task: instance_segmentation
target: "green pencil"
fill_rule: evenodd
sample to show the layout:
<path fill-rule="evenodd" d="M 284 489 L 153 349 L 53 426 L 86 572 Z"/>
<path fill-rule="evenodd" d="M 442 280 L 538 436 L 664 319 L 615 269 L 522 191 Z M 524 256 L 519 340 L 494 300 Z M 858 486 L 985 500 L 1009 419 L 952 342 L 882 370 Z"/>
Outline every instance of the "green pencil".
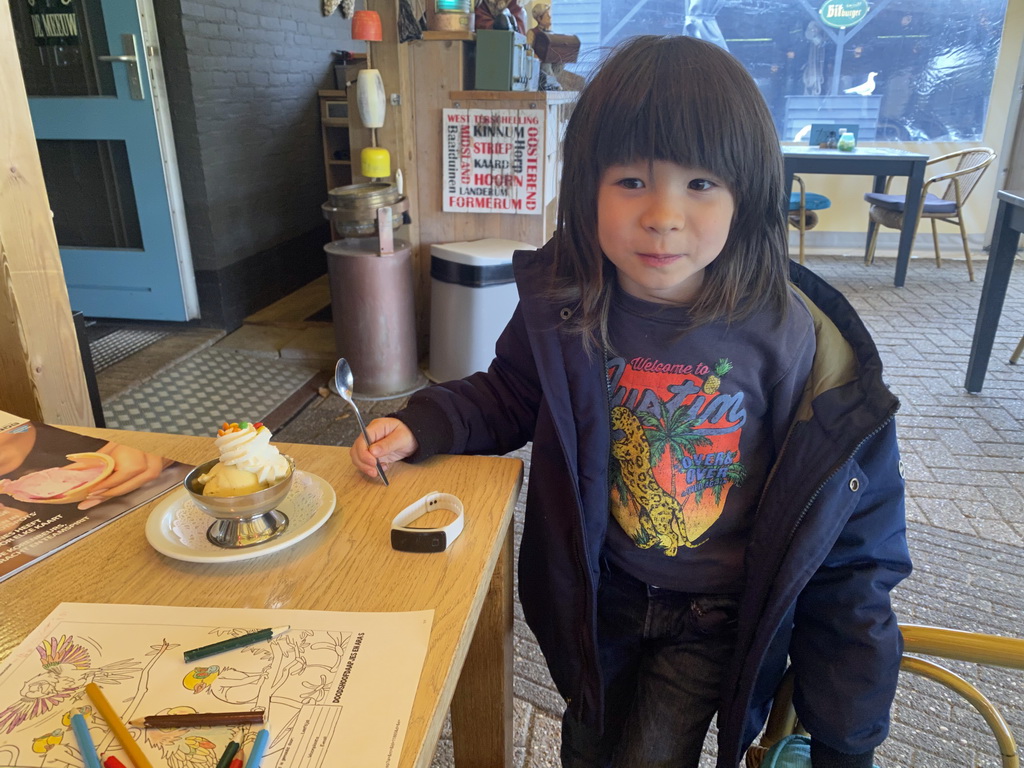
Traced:
<path fill-rule="evenodd" d="M 230 741 L 220 759 L 216 765 L 216 768 L 228 768 L 232 760 L 239 748 L 239 743 L 234 741 Z"/>
<path fill-rule="evenodd" d="M 274 638 L 290 630 L 290 626 L 274 628 L 267 628 L 242 635 L 190 650 L 184 651 L 183 656 L 185 662 L 190 662 L 213 655 L 243 647 Z"/>

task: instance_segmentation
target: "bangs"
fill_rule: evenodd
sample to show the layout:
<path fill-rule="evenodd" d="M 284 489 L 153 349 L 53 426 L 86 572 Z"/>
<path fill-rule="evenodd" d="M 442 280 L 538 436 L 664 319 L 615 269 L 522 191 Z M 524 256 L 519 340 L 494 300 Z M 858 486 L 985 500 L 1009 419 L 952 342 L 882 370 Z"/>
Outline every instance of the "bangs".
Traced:
<path fill-rule="evenodd" d="M 783 316 L 788 305 L 787 224 L 783 209 L 789 193 L 783 191 L 781 148 L 773 119 L 755 82 L 736 58 L 714 44 L 684 36 L 641 36 L 630 39 L 610 52 L 575 104 L 566 129 L 554 245 L 552 299 L 579 302 L 570 323 L 597 351 L 607 340 L 607 308 L 616 278 L 615 267 L 604 257 L 598 232 L 598 193 L 605 171 L 612 165 L 665 161 L 705 172 L 726 186 L 733 198 L 734 213 L 723 251 L 706 267 L 702 293 L 689 308 L 694 326 L 716 318 L 739 319 L 763 307 Z"/>
<path fill-rule="evenodd" d="M 722 180 L 734 192 L 756 172 L 762 153 L 756 138 L 759 131 L 749 132 L 750 106 L 763 100 L 745 71 L 721 50 L 707 44 L 679 45 L 678 38 L 643 37 L 631 42 L 626 48 L 647 48 L 653 55 L 638 57 L 634 65 L 608 78 L 602 99 L 595 106 L 592 143 L 598 174 L 611 165 L 650 160 L 665 160 L 684 166 L 706 170 Z M 616 58 L 621 62 L 630 62 L 629 55 Z"/>

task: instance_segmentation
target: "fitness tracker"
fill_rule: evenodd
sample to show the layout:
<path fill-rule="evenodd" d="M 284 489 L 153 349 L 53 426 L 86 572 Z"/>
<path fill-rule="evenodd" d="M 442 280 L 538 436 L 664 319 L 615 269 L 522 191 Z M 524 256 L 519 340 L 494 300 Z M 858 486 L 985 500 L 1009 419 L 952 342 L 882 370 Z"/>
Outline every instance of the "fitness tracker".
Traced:
<path fill-rule="evenodd" d="M 396 515 L 391 524 L 391 545 L 396 550 L 410 552 L 444 552 L 462 532 L 464 525 L 464 511 L 462 501 L 452 494 L 432 492 L 408 506 Z M 408 527 L 408 525 L 433 509 L 448 509 L 455 515 L 455 520 L 442 527 L 432 528 Z"/>

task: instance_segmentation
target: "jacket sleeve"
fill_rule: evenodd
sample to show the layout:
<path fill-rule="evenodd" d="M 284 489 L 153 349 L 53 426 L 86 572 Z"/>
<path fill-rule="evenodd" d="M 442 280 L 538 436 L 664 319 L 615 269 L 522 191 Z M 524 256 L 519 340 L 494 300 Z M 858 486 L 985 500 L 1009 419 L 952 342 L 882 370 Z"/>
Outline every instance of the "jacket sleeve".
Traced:
<path fill-rule="evenodd" d="M 797 602 L 790 654 L 795 673 L 794 703 L 801 722 L 818 742 L 847 755 L 864 754 L 880 744 L 888 734 L 890 708 L 895 692 L 903 643 L 890 600 L 890 591 L 910 573 L 911 565 L 906 540 L 904 485 L 893 419 L 880 432 L 858 449 L 849 473 L 838 473 L 847 485 L 855 478 L 865 485 L 856 505 L 828 555 L 803 590 Z"/>
<path fill-rule="evenodd" d="M 468 377 L 432 386 L 413 394 L 406 408 L 392 415 L 404 422 L 417 438 L 419 449 L 409 460 L 415 463 L 437 453 L 472 454 L 503 454 L 521 447 L 532 439 L 541 395 L 537 372 L 520 304 L 496 343 L 496 354 L 487 371 L 473 374 Z"/>

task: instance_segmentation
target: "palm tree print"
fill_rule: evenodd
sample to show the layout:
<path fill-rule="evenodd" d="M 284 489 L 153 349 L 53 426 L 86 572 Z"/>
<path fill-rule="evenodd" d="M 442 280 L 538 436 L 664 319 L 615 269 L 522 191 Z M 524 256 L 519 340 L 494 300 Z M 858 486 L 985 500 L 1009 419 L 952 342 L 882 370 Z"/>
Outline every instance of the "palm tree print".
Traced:
<path fill-rule="evenodd" d="M 674 465 L 681 462 L 685 455 L 694 456 L 697 448 L 711 446 L 712 442 L 709 438 L 696 432 L 695 428 L 700 420 L 691 417 L 689 409 L 680 407 L 669 413 L 664 402 L 659 402 L 660 418 L 646 411 L 637 412 L 638 421 L 647 429 L 647 438 L 650 446 L 652 468 L 660 463 L 666 449 Z M 676 496 L 676 471 L 671 473 L 671 495 Z"/>
<path fill-rule="evenodd" d="M 747 476 L 747 472 L 742 462 L 736 461 L 729 466 L 726 471 L 726 476 L 723 482 L 714 486 L 713 490 L 715 505 L 721 504 L 721 496 L 724 488 L 729 482 L 738 487 L 745 482 Z M 699 503 L 702 499 L 705 488 L 701 488 L 695 495 L 696 502 Z"/>

